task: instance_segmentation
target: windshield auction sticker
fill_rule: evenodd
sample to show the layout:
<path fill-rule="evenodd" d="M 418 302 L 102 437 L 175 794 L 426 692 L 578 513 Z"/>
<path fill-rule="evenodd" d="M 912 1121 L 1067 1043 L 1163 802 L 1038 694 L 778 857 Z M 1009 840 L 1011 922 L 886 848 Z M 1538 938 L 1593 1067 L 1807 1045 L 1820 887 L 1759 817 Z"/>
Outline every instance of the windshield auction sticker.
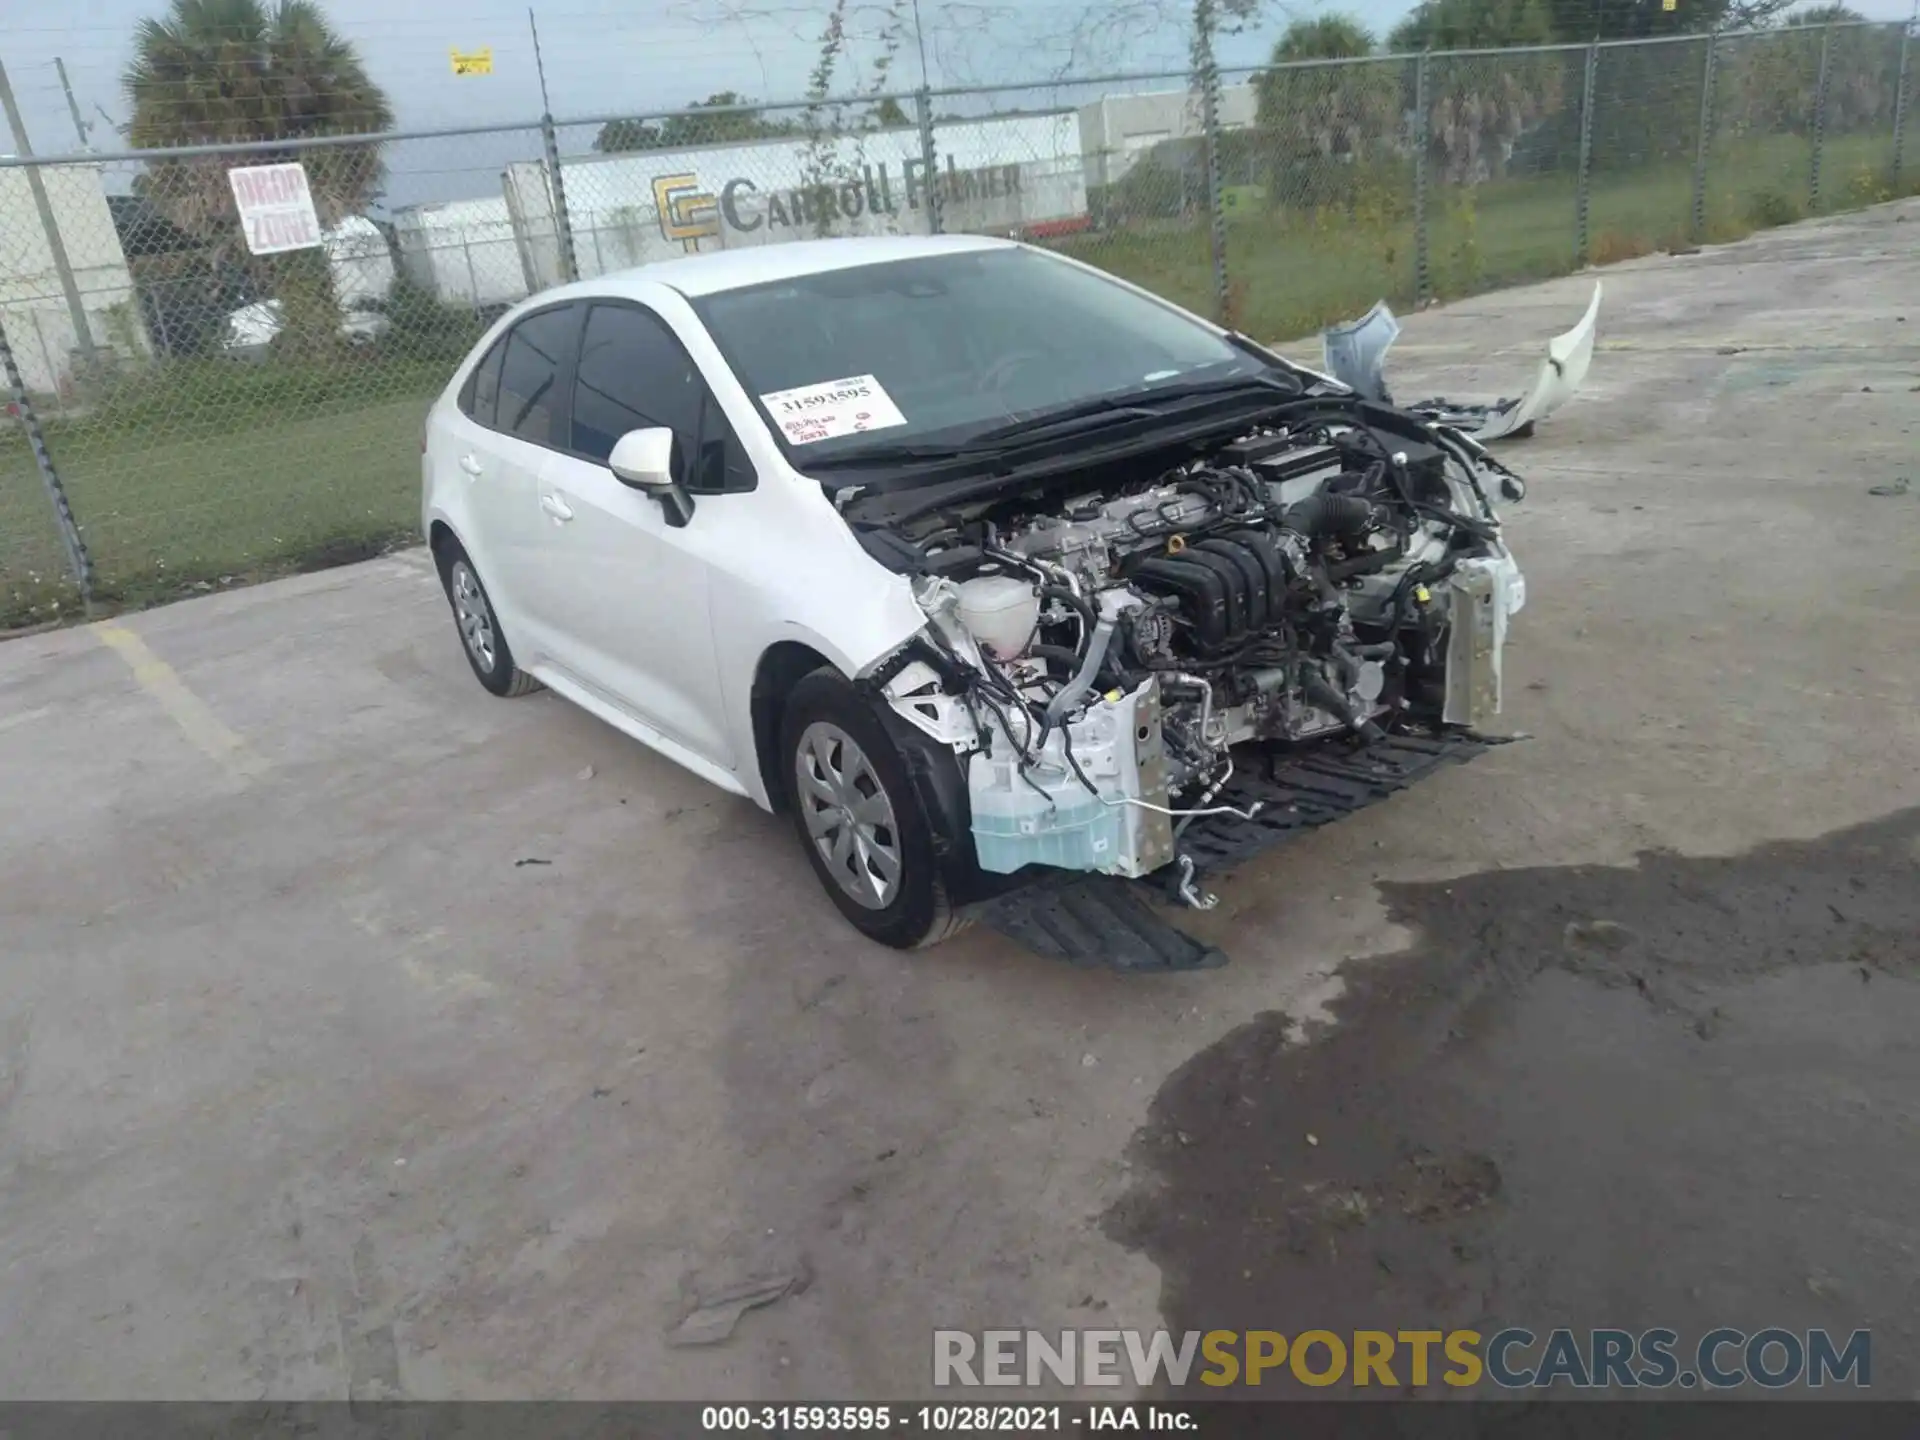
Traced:
<path fill-rule="evenodd" d="M 906 425 L 908 421 L 873 375 L 861 375 L 760 395 L 760 399 L 790 444 L 803 445 L 867 431 Z"/>

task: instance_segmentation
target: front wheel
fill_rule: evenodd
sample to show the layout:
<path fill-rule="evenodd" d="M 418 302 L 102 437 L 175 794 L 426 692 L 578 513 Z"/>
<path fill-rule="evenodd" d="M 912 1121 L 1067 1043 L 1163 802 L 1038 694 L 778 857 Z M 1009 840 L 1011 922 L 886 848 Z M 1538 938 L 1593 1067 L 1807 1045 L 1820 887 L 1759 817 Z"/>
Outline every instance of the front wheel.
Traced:
<path fill-rule="evenodd" d="M 870 705 L 837 672 L 821 669 L 803 678 L 787 700 L 782 723 L 782 753 L 796 832 L 827 895 L 854 926 L 872 939 L 902 950 L 932 945 L 966 928 L 966 920 L 954 913 L 937 874 L 932 834 L 895 745 Z"/>

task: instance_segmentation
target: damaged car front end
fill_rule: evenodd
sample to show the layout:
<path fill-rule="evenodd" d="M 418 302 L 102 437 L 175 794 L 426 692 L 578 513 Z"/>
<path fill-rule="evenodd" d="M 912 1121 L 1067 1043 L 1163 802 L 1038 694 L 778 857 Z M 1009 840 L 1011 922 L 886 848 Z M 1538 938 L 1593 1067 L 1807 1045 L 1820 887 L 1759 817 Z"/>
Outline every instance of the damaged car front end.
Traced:
<path fill-rule="evenodd" d="M 986 919 L 1036 949 L 1074 961 L 1151 968 L 1218 963 L 1220 954 L 1171 930 L 1138 900 L 1143 885 L 1170 902 L 1210 909 L 1206 880 L 1306 827 L 1347 814 L 1487 745 L 1476 730 L 1501 710 L 1501 658 L 1508 622 L 1525 604 L 1525 582 L 1504 539 L 1495 497 L 1518 498 L 1519 480 L 1470 436 L 1290 367 L 1237 385 L 1225 423 L 1147 427 L 1124 440 L 1100 433 L 992 476 L 891 492 L 842 491 L 837 503 L 871 555 L 909 580 L 928 625 L 868 679 L 897 721 L 953 755 L 964 780 L 965 852 L 975 894 L 1010 887 L 983 908 Z"/>
<path fill-rule="evenodd" d="M 695 310 L 777 436 L 783 461 L 819 491 L 885 585 L 886 646 L 841 649 L 853 663 L 841 667 L 900 761 L 856 782 L 800 752 L 795 815 L 823 880 L 850 921 L 874 938 L 910 947 L 949 932 L 948 914 L 969 910 L 1038 951 L 1082 963 L 1153 969 L 1218 963 L 1219 952 L 1169 926 L 1164 915 L 1213 905 L 1208 881 L 1300 831 L 1354 812 L 1494 743 L 1480 729 L 1502 709 L 1502 648 L 1527 595 L 1498 510 L 1526 487 L 1474 432 L 1486 419 L 1390 404 L 1379 369 L 1397 325 L 1383 309 L 1349 339 L 1349 378 L 1317 372 L 1087 265 L 1023 246 L 957 238 L 875 265 L 850 264 L 696 298 Z M 913 854 L 932 852 L 939 894 L 907 905 Z M 857 717 L 820 695 L 807 701 L 866 752 Z M 931 839 L 880 789 L 903 780 Z M 1591 353 L 1592 311 L 1576 340 L 1579 370 Z M 880 598 L 867 563 L 858 564 L 861 592 Z"/>

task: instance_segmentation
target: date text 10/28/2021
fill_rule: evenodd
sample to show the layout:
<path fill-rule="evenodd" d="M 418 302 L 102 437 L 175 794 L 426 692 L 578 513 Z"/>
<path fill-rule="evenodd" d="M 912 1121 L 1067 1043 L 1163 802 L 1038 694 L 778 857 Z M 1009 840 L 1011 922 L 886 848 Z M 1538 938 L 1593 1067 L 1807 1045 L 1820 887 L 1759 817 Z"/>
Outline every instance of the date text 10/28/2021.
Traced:
<path fill-rule="evenodd" d="M 855 1434 L 860 1433 L 1018 1433 L 1090 1431 L 1198 1432 L 1201 1422 L 1189 1408 L 1144 1404 L 1016 1405 L 964 1404 L 902 1405 L 781 1405 L 721 1405 L 701 1407 L 701 1429 L 706 1432 Z"/>

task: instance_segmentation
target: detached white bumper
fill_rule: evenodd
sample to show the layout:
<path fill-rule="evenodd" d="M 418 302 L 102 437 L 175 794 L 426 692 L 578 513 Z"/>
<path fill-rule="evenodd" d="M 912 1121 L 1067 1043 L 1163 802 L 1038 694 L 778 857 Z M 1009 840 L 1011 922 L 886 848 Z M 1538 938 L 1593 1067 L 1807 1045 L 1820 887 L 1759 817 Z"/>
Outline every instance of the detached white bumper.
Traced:
<path fill-rule="evenodd" d="M 1500 714 L 1503 704 L 1502 654 L 1510 618 L 1524 608 L 1525 579 L 1510 553 L 1504 552 L 1497 556 L 1459 561 L 1448 583 L 1449 629 L 1443 718 L 1447 723 L 1478 727 Z"/>

